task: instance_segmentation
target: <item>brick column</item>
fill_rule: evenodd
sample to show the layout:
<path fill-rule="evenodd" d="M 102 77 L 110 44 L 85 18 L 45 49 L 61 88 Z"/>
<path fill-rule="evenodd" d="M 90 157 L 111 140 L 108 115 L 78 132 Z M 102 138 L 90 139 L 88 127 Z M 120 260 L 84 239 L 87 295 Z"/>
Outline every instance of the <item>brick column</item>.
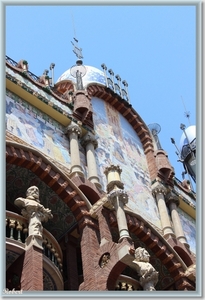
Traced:
<path fill-rule="evenodd" d="M 100 242 L 100 246 L 101 246 L 108 242 L 112 241 L 112 237 L 111 230 L 109 224 L 108 218 L 107 211 L 101 206 L 96 213 L 98 217 L 98 221 L 100 233 L 100 237 L 101 241 Z"/>
<path fill-rule="evenodd" d="M 157 182 L 152 185 L 152 192 L 156 199 L 159 211 L 161 222 L 164 236 L 167 240 L 170 236 L 175 237 L 171 224 L 170 219 L 165 201 L 164 195 L 167 193 L 167 190 L 161 183 Z"/>
<path fill-rule="evenodd" d="M 79 290 L 90 291 L 95 291 L 98 284 L 98 282 L 99 278 L 96 278 L 95 274 L 96 272 L 95 259 L 94 259 L 99 248 L 98 238 L 96 230 L 91 223 L 91 221 L 86 221 L 87 225 L 82 229 L 81 238 L 81 251 L 83 270 L 83 274 L 84 282 L 80 285 Z M 89 222 L 90 224 L 87 223 Z"/>
<path fill-rule="evenodd" d="M 70 142 L 70 146 L 71 164 L 71 176 L 75 176 L 78 175 L 82 177 L 84 177 L 83 170 L 81 166 L 80 156 L 79 145 L 78 136 L 80 136 L 81 132 L 81 131 L 80 127 L 76 124 L 72 122 L 67 128 L 67 133 L 69 137 Z"/>
<path fill-rule="evenodd" d="M 86 154 L 88 170 L 88 180 L 89 180 L 96 185 L 96 187 L 102 188 L 100 183 L 99 180 L 97 173 L 97 168 L 95 154 L 95 149 L 96 149 L 98 144 L 96 139 L 94 135 L 90 133 L 87 133 L 82 142 L 83 145 L 86 149 Z"/>
<path fill-rule="evenodd" d="M 43 255 L 42 240 L 39 239 L 35 237 L 30 236 L 28 239 L 27 237 L 23 267 L 21 279 L 21 289 L 24 291 L 29 291 L 27 290 L 34 291 L 41 291 L 44 289 L 43 284 Z"/>
<path fill-rule="evenodd" d="M 25 243 L 25 254 L 24 258 L 22 274 L 21 279 L 21 289 L 25 291 L 28 290 L 36 290 L 40 291 L 43 290 L 43 249 L 42 245 L 43 235 L 42 237 L 43 227 L 41 222 L 46 222 L 53 217 L 49 209 L 40 204 L 39 195 L 39 190 L 36 186 L 32 186 L 27 189 L 26 198 L 18 197 L 14 202 L 18 207 L 22 208 L 21 214 L 29 220 L 28 234 L 29 233 Z"/>
<path fill-rule="evenodd" d="M 77 258 L 76 247 L 77 249 L 77 244 L 76 240 L 72 237 L 68 237 L 68 238 L 66 241 L 66 253 L 67 271 L 67 278 L 68 276 L 67 284 L 68 290 L 78 290 L 79 286 L 78 273 Z"/>

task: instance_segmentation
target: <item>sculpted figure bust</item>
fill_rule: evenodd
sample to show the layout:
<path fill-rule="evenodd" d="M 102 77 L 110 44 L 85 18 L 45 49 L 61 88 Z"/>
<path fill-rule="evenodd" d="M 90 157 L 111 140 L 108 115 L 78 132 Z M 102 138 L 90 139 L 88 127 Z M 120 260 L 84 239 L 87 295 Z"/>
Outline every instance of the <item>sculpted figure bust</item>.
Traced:
<path fill-rule="evenodd" d="M 43 227 L 41 223 L 42 222 L 46 222 L 53 217 L 50 209 L 46 208 L 42 205 L 40 204 L 39 195 L 39 191 L 38 187 L 34 186 L 32 186 L 27 189 L 26 198 L 22 198 L 20 197 L 18 198 L 13 202 L 18 206 L 22 208 L 21 214 L 29 220 L 29 236 L 32 235 L 42 238 L 42 233 Z"/>
<path fill-rule="evenodd" d="M 134 263 L 136 264 L 136 269 L 140 277 L 140 283 L 142 286 L 144 290 L 148 290 L 151 291 L 155 290 L 154 286 L 157 284 L 158 280 L 158 273 L 155 269 L 149 262 L 150 255 L 149 254 L 146 249 L 142 248 L 143 247 L 138 247 L 135 251 L 135 258 L 133 262 Z"/>
<path fill-rule="evenodd" d="M 100 263 L 100 267 L 103 268 L 106 266 L 109 261 L 110 257 L 110 254 L 109 253 L 105 253 L 102 257 Z"/>

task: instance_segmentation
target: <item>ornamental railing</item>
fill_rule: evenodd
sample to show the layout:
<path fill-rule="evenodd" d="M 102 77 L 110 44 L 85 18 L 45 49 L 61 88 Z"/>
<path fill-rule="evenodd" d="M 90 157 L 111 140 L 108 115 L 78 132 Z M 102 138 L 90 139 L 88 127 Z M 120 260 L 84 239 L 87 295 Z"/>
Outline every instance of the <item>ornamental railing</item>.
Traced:
<path fill-rule="evenodd" d="M 126 291 L 131 291 L 142 290 L 142 288 L 140 284 L 137 280 L 125 275 L 120 275 L 118 278 L 118 279 L 115 286 L 115 290 Z"/>
<path fill-rule="evenodd" d="M 6 56 L 6 62 L 15 67 L 17 67 L 18 63 L 12 59 L 10 57 Z M 38 82 L 39 81 L 39 77 L 37 76 L 33 73 L 28 70 L 26 72 L 27 75 L 33 79 L 33 80 Z"/>
<path fill-rule="evenodd" d="M 28 220 L 22 216 L 10 211 L 6 211 L 6 237 L 11 239 L 16 240 L 24 244 L 28 235 Z M 43 229 L 43 239 L 42 243 L 43 249 L 43 254 L 50 259 L 53 264 L 62 272 L 62 262 L 63 258 L 62 251 L 57 241 L 52 234 L 45 229 Z"/>

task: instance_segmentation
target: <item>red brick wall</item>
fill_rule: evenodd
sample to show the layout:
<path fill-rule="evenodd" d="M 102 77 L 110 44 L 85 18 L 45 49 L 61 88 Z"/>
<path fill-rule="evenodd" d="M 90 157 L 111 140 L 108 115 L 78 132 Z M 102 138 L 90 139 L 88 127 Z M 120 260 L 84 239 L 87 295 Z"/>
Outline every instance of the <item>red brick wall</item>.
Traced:
<path fill-rule="evenodd" d="M 150 175 L 151 180 L 152 182 L 155 178 L 156 180 L 157 174 L 157 167 L 155 158 L 154 153 L 151 149 L 150 151 L 146 153 L 147 162 Z"/>
<path fill-rule="evenodd" d="M 24 258 L 22 274 L 21 281 L 21 288 L 23 291 L 32 290 L 43 290 L 43 265 L 42 250 L 34 246 L 32 246 L 25 252 L 25 256 Z"/>
<path fill-rule="evenodd" d="M 88 225 L 82 229 L 81 247 L 82 259 L 83 271 L 84 281 L 82 285 L 81 284 L 79 290 L 96 290 L 98 280 L 95 275 L 95 261 L 94 259 L 96 255 L 96 253 L 99 248 L 98 238 L 97 235 L 96 230 L 92 227 Z"/>
<path fill-rule="evenodd" d="M 75 239 L 71 237 L 69 237 L 67 242 L 66 245 L 66 257 L 65 257 L 67 265 L 67 289 L 70 290 L 78 290 L 79 285 L 78 282 L 78 276 L 77 259 L 77 255 L 76 251 L 77 243 Z"/>

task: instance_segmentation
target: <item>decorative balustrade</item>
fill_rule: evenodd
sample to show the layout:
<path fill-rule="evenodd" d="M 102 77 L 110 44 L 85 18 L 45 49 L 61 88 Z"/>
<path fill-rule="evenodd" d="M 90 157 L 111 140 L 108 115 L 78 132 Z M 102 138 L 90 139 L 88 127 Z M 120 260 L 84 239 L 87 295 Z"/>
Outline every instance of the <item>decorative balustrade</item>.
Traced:
<path fill-rule="evenodd" d="M 46 255 L 59 269 L 62 273 L 62 260 L 63 254 L 62 256 L 62 251 L 58 243 L 55 239 L 52 234 L 47 231 L 48 230 L 43 229 L 43 249 L 44 255 Z"/>
<path fill-rule="evenodd" d="M 22 216 L 12 212 L 8 211 L 6 211 L 6 237 L 11 239 L 16 240 L 22 243 L 25 243 L 25 241 L 28 235 L 28 220 Z M 43 229 L 43 243 L 42 241 L 43 251 L 44 255 L 48 257 L 57 268 L 62 272 L 62 251 L 58 243 L 51 233 L 50 233 L 45 229 Z"/>
<path fill-rule="evenodd" d="M 142 288 L 139 282 L 136 280 L 128 276 L 124 275 L 120 275 L 116 283 L 115 290 L 128 291 L 142 290 Z"/>
<path fill-rule="evenodd" d="M 12 212 L 8 211 L 6 211 L 6 237 L 10 238 L 11 239 L 17 240 L 20 242 L 25 243 L 25 241 L 28 235 L 28 223 L 27 219 L 22 216 Z"/>
<path fill-rule="evenodd" d="M 15 67 L 18 67 L 18 63 L 12 59 L 10 57 L 6 56 L 6 62 L 7 62 L 11 65 Z M 39 82 L 39 77 L 37 76 L 33 73 L 27 70 L 26 72 L 28 76 L 29 76 L 35 81 Z"/>

